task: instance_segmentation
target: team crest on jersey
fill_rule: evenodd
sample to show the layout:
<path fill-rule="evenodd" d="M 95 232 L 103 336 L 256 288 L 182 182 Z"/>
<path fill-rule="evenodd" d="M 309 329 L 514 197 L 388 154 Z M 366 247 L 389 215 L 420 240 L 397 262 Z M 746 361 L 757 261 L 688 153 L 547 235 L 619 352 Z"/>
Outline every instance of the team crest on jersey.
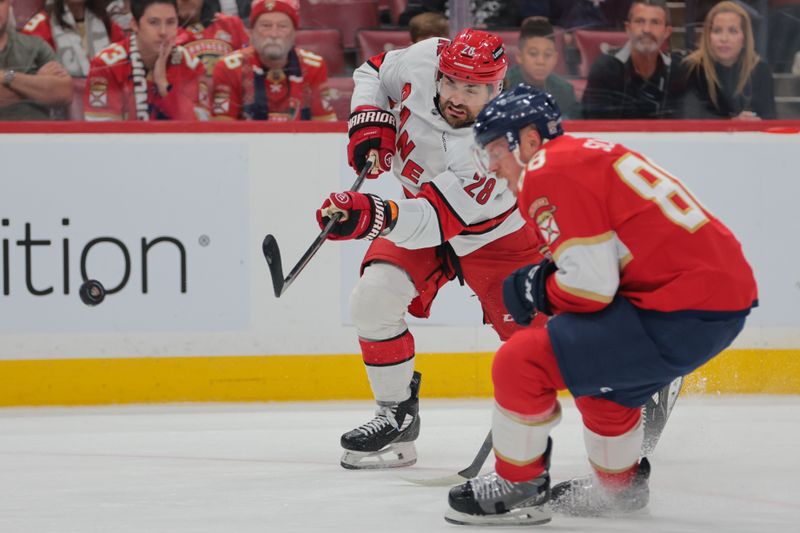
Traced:
<path fill-rule="evenodd" d="M 556 207 L 549 203 L 548 197 L 540 197 L 533 202 L 529 209 L 529 214 L 532 219 L 537 225 L 543 238 L 548 246 L 552 245 L 556 241 L 560 235 L 560 230 L 556 222 L 554 215 Z"/>
<path fill-rule="evenodd" d="M 213 109 L 213 113 L 219 115 L 228 113 L 230 108 L 230 96 L 228 92 L 223 91 L 219 91 L 214 93 Z"/>
<path fill-rule="evenodd" d="M 107 98 L 108 83 L 105 78 L 91 78 L 89 81 L 89 103 L 90 107 L 105 107 L 107 104 L 108 96 Z"/>

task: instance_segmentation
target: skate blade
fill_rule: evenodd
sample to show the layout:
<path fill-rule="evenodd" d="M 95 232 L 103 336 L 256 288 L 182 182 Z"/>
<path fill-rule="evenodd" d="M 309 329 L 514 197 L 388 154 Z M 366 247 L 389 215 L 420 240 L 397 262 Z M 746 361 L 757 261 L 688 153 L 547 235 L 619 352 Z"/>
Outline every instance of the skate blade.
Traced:
<path fill-rule="evenodd" d="M 432 487 L 449 487 L 461 484 L 470 479 L 454 473 L 453 475 L 435 478 L 413 478 L 401 477 L 403 480 L 416 485 Z"/>
<path fill-rule="evenodd" d="M 362 452 L 347 450 L 343 453 L 340 463 L 344 469 L 360 470 L 396 468 L 410 466 L 416 463 L 417 459 L 416 449 L 413 442 L 391 444 L 381 450 L 373 452 Z"/>
<path fill-rule="evenodd" d="M 451 508 L 446 512 L 444 518 L 449 523 L 460 525 L 485 526 L 520 526 L 541 525 L 550 522 L 552 518 L 549 508 L 541 506 L 517 508 L 507 513 L 495 515 L 472 515 L 459 512 Z"/>

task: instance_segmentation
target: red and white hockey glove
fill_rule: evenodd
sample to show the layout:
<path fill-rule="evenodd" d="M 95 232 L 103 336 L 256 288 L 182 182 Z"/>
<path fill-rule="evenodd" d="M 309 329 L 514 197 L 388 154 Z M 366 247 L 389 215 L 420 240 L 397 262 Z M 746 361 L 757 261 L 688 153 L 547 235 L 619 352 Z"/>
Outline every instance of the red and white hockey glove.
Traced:
<path fill-rule="evenodd" d="M 349 116 L 348 125 L 349 142 L 348 147 L 348 163 L 355 171 L 360 173 L 372 151 L 377 152 L 377 160 L 366 176 L 371 179 L 377 178 L 380 174 L 390 169 L 392 159 L 396 150 L 396 123 L 394 115 L 389 112 L 373 106 L 360 106 Z"/>
<path fill-rule="evenodd" d="M 324 202 L 316 214 L 317 221 L 321 229 L 325 228 L 335 213 L 340 212 L 344 214 L 333 227 L 331 233 L 326 237 L 330 240 L 366 239 L 373 240 L 379 236 L 387 234 L 394 226 L 397 216 L 397 205 L 391 201 L 385 201 L 374 195 L 347 191 L 349 192 L 333 193 Z"/>

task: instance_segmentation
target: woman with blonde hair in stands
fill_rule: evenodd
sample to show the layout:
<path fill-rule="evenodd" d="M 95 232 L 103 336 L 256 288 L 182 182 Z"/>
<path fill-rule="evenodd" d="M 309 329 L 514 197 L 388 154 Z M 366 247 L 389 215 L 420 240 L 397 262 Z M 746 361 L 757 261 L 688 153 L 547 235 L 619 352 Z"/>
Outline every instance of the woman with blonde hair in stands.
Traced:
<path fill-rule="evenodd" d="M 685 118 L 729 118 L 745 120 L 775 119 L 776 115 L 772 74 L 768 65 L 759 58 L 755 51 L 754 38 L 749 15 L 738 3 L 723 0 L 711 9 L 705 19 L 700 47 L 684 60 L 688 65 L 688 89 L 683 101 L 681 116 Z"/>

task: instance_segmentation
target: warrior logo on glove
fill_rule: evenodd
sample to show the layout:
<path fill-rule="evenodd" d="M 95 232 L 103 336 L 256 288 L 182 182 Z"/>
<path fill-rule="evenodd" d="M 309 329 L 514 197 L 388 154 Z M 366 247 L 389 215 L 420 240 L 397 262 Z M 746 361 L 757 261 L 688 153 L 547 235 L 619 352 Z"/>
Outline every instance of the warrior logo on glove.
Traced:
<path fill-rule="evenodd" d="M 371 152 L 377 152 L 377 159 L 376 163 L 366 176 L 373 179 L 391 168 L 391 162 L 396 150 L 396 121 L 394 115 L 388 111 L 369 106 L 359 106 L 351 115 L 348 122 L 348 132 L 350 140 L 348 146 L 348 161 L 351 167 L 358 172 L 362 170 Z"/>
<path fill-rule="evenodd" d="M 397 216 L 397 205 L 391 201 L 385 201 L 375 195 L 349 191 L 349 192 L 332 193 L 316 213 L 317 220 L 321 229 L 325 229 L 330 220 L 338 214 L 337 220 L 327 238 L 333 240 L 365 239 L 372 240 L 389 232 L 394 226 Z"/>

